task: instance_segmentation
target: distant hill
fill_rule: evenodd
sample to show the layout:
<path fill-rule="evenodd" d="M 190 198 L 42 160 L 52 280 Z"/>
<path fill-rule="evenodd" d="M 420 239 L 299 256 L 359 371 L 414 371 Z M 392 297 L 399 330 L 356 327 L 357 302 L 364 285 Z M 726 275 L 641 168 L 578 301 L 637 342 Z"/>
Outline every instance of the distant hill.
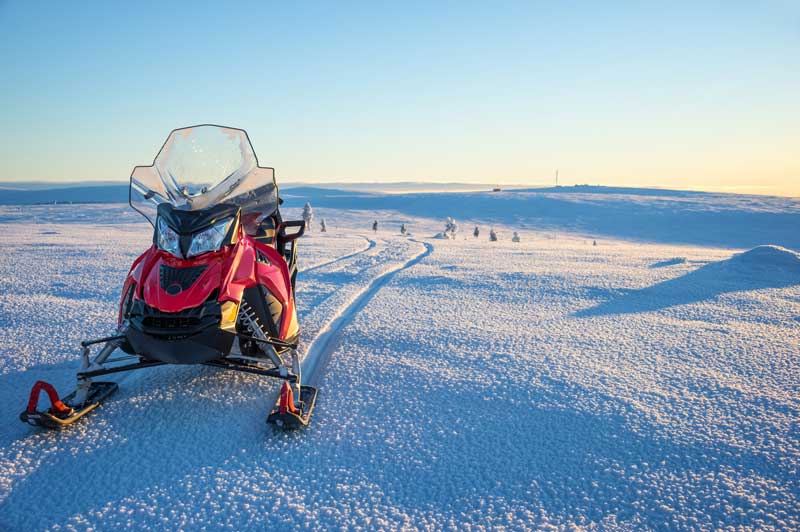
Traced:
<path fill-rule="evenodd" d="M 128 201 L 128 182 L 69 182 L 63 183 L 41 182 L 0 182 L 0 205 L 15 205 L 53 203 L 115 203 Z M 496 187 L 490 184 L 401 182 L 387 183 L 328 183 L 316 184 L 301 182 L 284 182 L 279 183 L 282 195 L 289 196 L 317 195 L 330 196 L 349 196 L 365 194 L 392 194 L 485 192 Z M 610 187 L 590 185 L 578 185 L 554 187 L 535 187 L 519 185 L 502 185 L 502 192 L 522 192 L 564 194 L 590 194 L 677 197 L 695 197 L 714 193 L 660 189 Z"/>
<path fill-rule="evenodd" d="M 297 181 L 278 181 L 281 189 L 311 188 L 322 189 L 334 189 L 342 191 L 349 191 L 383 193 L 397 194 L 402 193 L 429 192 L 465 192 L 488 191 L 499 185 L 488 183 L 450 183 L 422 182 L 365 182 L 343 183 L 316 183 Z M 502 185 L 503 189 L 512 189 L 531 188 L 531 184 L 526 185 Z"/>
<path fill-rule="evenodd" d="M 301 205 L 308 200 L 315 209 L 324 208 L 351 210 L 388 211 L 414 216 L 443 219 L 450 215 L 463 223 L 502 224 L 541 230 L 569 230 L 585 235 L 606 235 L 635 240 L 740 248 L 748 248 L 763 244 L 774 244 L 793 249 L 800 249 L 800 201 L 783 197 L 592 186 L 558 187 L 503 191 L 389 194 L 334 190 L 313 187 L 283 188 L 282 195 L 293 205 Z"/>
<path fill-rule="evenodd" d="M 115 203 L 128 201 L 128 182 L 75 182 L 71 183 L 25 182 L 0 182 L 0 205 L 14 205 L 60 203 Z M 340 183 L 310 184 L 299 182 L 284 182 L 279 184 L 282 193 L 292 194 L 292 191 L 325 190 L 332 195 L 350 195 L 354 193 L 385 193 L 434 192 L 458 192 L 491 190 L 492 185 L 484 184 L 399 182 L 395 183 Z"/>
<path fill-rule="evenodd" d="M 0 184 L 0 205 L 22 205 L 56 203 L 123 203 L 128 201 L 128 184 L 119 184 L 92 186 L 90 185 L 35 189 L 21 189 L 5 188 Z"/>
<path fill-rule="evenodd" d="M 81 188 L 103 186 L 119 185 L 128 186 L 128 181 L 80 181 L 76 182 L 64 181 L 53 182 L 53 181 L 0 181 L 0 190 L 29 190 L 27 191 L 50 189 Z"/>
<path fill-rule="evenodd" d="M 375 185 L 360 189 L 293 185 L 284 183 L 280 194 L 286 201 L 285 208 L 299 209 L 308 200 L 321 214 L 326 209 L 393 212 L 417 217 L 442 219 L 451 215 L 467 227 L 472 224 L 492 225 L 496 224 L 541 230 L 567 230 L 594 238 L 605 235 L 627 239 L 740 248 L 751 248 L 760 244 L 772 244 L 800 250 L 800 201 L 792 198 L 652 189 L 590 186 L 586 185 L 494 191 L 489 188 L 475 192 L 441 190 L 398 194 L 396 187 L 388 192 Z M 90 185 L 31 190 L 0 188 L 0 205 L 21 205 L 67 203 L 125 203 L 129 200 L 127 183 L 95 186 Z"/>

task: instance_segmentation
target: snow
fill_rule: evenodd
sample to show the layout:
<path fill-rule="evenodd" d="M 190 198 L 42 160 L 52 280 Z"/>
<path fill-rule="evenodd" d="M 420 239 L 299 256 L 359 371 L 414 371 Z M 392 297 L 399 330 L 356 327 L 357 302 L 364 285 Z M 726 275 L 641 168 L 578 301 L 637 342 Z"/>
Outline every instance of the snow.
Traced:
<path fill-rule="evenodd" d="M 793 198 L 645 189 L 576 186 L 496 192 L 387 194 L 348 192 L 309 187 L 287 188 L 281 194 L 295 202 L 311 201 L 317 210 L 328 208 L 356 211 L 388 211 L 397 216 L 430 218 L 452 216 L 467 223 L 478 222 L 487 227 L 504 225 L 511 231 L 523 228 L 536 231 L 569 232 L 595 237 L 623 238 L 630 240 L 734 248 L 749 248 L 764 244 L 773 244 L 800 250 L 800 234 L 797 230 L 800 213 L 800 200 Z"/>
<path fill-rule="evenodd" d="M 780 246 L 768 245 L 762 245 L 742 253 L 736 255 L 726 262 L 733 267 L 750 267 L 774 270 L 781 269 L 786 269 L 788 274 L 797 276 L 796 275 L 800 274 L 800 254 Z"/>
<path fill-rule="evenodd" d="M 18 422 L 32 382 L 44 378 L 66 392 L 73 384 L 79 340 L 107 334 L 114 327 L 119 286 L 131 262 L 151 241 L 150 226 L 116 205 L 0 207 L 0 399 L 6 407 L 0 415 L 0 530 L 413 530 L 794 530 L 800 528 L 800 392 L 797 351 L 800 340 L 800 254 L 785 247 L 751 244 L 771 236 L 761 225 L 746 226 L 753 212 L 743 212 L 739 239 L 721 229 L 690 244 L 653 224 L 633 241 L 622 220 L 608 221 L 603 233 L 573 225 L 541 227 L 519 213 L 493 217 L 500 241 L 461 235 L 454 240 L 433 238 L 450 212 L 488 236 L 489 224 L 448 204 L 424 217 L 397 202 L 383 210 L 374 202 L 337 207 L 312 199 L 317 214 L 328 220 L 328 233 L 315 232 L 301 239 L 297 299 L 303 333 L 304 372 L 321 387 L 311 427 L 291 434 L 266 426 L 265 417 L 277 393 L 277 382 L 203 367 L 158 367 L 119 377 L 120 391 L 84 421 L 63 432 L 43 432 Z M 676 217 L 697 195 L 665 195 L 636 198 Z M 776 220 L 798 227 L 793 205 L 770 206 Z M 713 210 L 740 213 L 742 198 L 714 199 Z M 772 223 L 773 242 L 786 246 L 790 227 Z M 414 238 L 399 235 L 401 222 L 412 227 Z M 592 197 L 593 210 L 603 205 L 599 194 Z M 510 242 L 511 232 L 519 231 L 521 243 Z M 606 193 L 612 210 L 619 196 Z M 299 216 L 300 208 L 287 210 L 287 218 Z"/>

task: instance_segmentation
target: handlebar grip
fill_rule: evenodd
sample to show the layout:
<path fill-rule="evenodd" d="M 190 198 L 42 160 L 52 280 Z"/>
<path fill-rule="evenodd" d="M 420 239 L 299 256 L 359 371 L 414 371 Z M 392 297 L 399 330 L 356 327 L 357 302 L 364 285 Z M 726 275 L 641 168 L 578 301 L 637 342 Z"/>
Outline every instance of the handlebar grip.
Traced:
<path fill-rule="evenodd" d="M 285 243 L 290 242 L 302 236 L 305 232 L 306 224 L 304 220 L 297 220 L 295 221 L 286 221 L 281 223 L 279 233 L 279 239 Z M 288 235 L 284 232 L 286 227 L 298 227 L 301 229 L 295 233 Z"/>

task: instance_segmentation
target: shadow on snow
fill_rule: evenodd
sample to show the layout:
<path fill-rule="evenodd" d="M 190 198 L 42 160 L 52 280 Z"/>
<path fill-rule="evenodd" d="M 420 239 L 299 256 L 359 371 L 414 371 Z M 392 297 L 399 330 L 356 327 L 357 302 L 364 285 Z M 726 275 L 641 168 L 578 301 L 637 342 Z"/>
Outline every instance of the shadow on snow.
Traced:
<path fill-rule="evenodd" d="M 586 317 L 655 311 L 670 307 L 709 300 L 726 293 L 773 288 L 784 288 L 800 284 L 800 256 L 788 250 L 773 246 L 760 246 L 729 259 L 707 264 L 681 276 L 661 282 L 646 288 L 635 290 L 621 288 L 616 290 L 595 289 L 600 293 L 606 292 L 611 298 L 590 308 L 573 313 L 577 317 Z M 678 264 L 678 258 L 651 265 L 651 268 Z"/>

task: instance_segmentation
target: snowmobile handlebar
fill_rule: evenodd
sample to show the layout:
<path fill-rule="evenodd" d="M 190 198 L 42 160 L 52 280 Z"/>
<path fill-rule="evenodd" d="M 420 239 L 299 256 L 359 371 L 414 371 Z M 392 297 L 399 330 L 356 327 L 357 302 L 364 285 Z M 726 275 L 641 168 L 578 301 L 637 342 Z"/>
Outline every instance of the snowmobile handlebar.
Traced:
<path fill-rule="evenodd" d="M 306 222 L 303 220 L 299 220 L 295 221 L 286 221 L 281 223 L 278 238 L 282 243 L 287 243 L 292 241 L 300 237 L 304 234 L 306 226 Z M 291 234 L 286 234 L 285 229 L 288 227 L 297 227 L 301 228 L 296 232 Z"/>

